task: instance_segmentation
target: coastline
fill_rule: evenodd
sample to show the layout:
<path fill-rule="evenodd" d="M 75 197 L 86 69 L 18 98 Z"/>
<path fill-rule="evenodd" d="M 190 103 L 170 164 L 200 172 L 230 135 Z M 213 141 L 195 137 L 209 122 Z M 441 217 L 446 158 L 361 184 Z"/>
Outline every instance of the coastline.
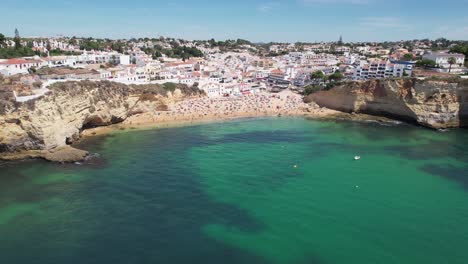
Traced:
<path fill-rule="evenodd" d="M 275 95 L 267 94 L 252 95 L 239 98 L 194 98 L 170 104 L 167 110 L 161 111 L 154 108 L 149 108 L 144 112 L 129 116 L 121 122 L 116 124 L 86 129 L 80 132 L 79 139 L 69 145 L 58 146 L 57 148 L 40 150 L 29 150 L 0 154 L 0 160 L 13 161 L 11 160 L 42 159 L 53 162 L 66 163 L 84 161 L 90 155 L 87 151 L 75 148 L 76 144 L 89 137 L 105 135 L 122 131 L 152 129 L 193 125 L 216 122 L 221 122 L 246 118 L 293 117 L 321 120 L 345 120 L 386 122 L 391 120 L 386 118 L 359 114 L 351 114 L 320 107 L 315 104 L 305 104 L 301 95 L 287 91 Z"/>
<path fill-rule="evenodd" d="M 169 128 L 185 126 L 200 125 L 212 123 L 225 122 L 245 119 L 266 118 L 278 117 L 303 118 L 311 120 L 318 120 L 329 121 L 338 120 L 343 121 L 347 120 L 359 122 L 364 122 L 371 121 L 383 123 L 404 123 L 389 118 L 369 115 L 365 114 L 354 114 L 346 113 L 325 108 L 320 108 L 319 110 L 311 112 L 286 113 L 272 114 L 274 113 L 264 114 L 247 114 L 222 117 L 217 117 L 193 119 L 183 119 L 163 121 L 158 121 L 154 122 L 138 115 L 136 119 L 131 118 L 122 123 L 87 129 L 82 131 L 80 140 L 82 140 L 90 137 L 101 136 L 121 132 L 119 131 L 125 132 L 135 130 L 147 130 L 165 128 Z"/>
<path fill-rule="evenodd" d="M 162 111 L 152 110 L 130 116 L 120 123 L 108 126 L 93 128 L 82 131 L 81 136 L 84 137 L 105 134 L 117 130 L 136 128 L 141 129 L 147 128 L 170 127 L 196 123 L 217 122 L 243 118 L 287 116 L 294 117 L 314 116 L 318 118 L 332 115 L 336 115 L 342 112 L 324 108 L 322 108 L 317 105 L 307 104 L 303 102 L 303 97 L 290 91 L 284 91 L 277 94 L 264 94 L 250 95 L 234 98 L 193 98 L 185 100 L 169 105 L 167 110 Z"/>
<path fill-rule="evenodd" d="M 166 128 L 214 123 L 245 119 L 257 118 L 280 117 L 291 117 L 317 119 L 333 119 L 334 116 L 343 114 L 348 115 L 344 113 L 329 109 L 323 108 L 319 111 L 312 113 L 308 112 L 286 113 L 248 113 L 225 116 L 214 116 L 198 118 L 176 118 L 172 120 L 158 120 L 154 121 L 153 117 L 146 114 L 137 115 L 133 116 L 121 123 L 107 126 L 103 126 L 87 129 L 81 132 L 81 138 L 84 139 L 89 137 L 105 135 L 121 131 Z"/>
<path fill-rule="evenodd" d="M 311 120 L 321 120 L 325 121 L 342 120 L 347 120 L 359 122 L 366 121 L 384 122 L 393 123 L 397 121 L 391 119 L 363 114 L 351 114 L 337 111 L 325 108 L 314 108 L 313 111 L 307 111 L 291 113 L 292 112 L 280 113 L 247 113 L 229 116 L 219 117 L 210 116 L 209 118 L 198 118 L 190 119 L 178 118 L 174 120 L 155 121 L 146 114 L 142 114 L 133 116 L 121 123 L 112 125 L 99 127 L 83 130 L 78 141 L 70 146 L 65 146 L 49 150 L 30 150 L 12 153 L 5 153 L 0 156 L 0 160 L 5 161 L 15 161 L 35 159 L 43 159 L 50 162 L 65 163 L 79 162 L 84 160 L 89 156 L 89 152 L 73 147 L 78 143 L 88 138 L 109 135 L 114 133 L 136 131 L 176 127 L 198 125 L 247 119 L 278 117 L 303 118 Z"/>

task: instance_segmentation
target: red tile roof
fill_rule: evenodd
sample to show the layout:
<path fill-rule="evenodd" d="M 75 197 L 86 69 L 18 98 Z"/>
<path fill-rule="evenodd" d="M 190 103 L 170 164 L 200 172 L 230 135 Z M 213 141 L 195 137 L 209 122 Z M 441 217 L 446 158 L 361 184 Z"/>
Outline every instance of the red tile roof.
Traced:
<path fill-rule="evenodd" d="M 185 62 L 178 62 L 168 63 L 164 66 L 171 67 L 172 67 L 184 65 L 189 65 L 194 63 L 191 61 L 187 61 Z"/>
<path fill-rule="evenodd" d="M 284 74 L 281 70 L 277 69 L 275 69 L 270 72 L 273 74 Z"/>
<path fill-rule="evenodd" d="M 0 64 L 5 65 L 9 65 L 26 64 L 30 64 L 41 63 L 41 61 L 32 60 L 18 59 L 9 59 L 6 61 L 0 62 Z"/>

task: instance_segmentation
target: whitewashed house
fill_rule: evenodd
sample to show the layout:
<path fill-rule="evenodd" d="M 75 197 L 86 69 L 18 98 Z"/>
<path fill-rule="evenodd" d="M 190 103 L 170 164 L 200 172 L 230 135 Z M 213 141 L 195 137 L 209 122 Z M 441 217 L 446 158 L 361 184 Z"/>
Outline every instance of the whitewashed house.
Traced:
<path fill-rule="evenodd" d="M 11 76 L 17 74 L 27 74 L 33 68 L 38 69 L 47 65 L 47 63 L 41 60 L 37 59 L 8 59 L 6 60 L 0 60 L 0 73 L 5 76 Z"/>
<path fill-rule="evenodd" d="M 456 73 L 458 73 L 464 70 L 464 67 L 465 55 L 461 54 L 436 53 L 435 53 L 431 53 L 423 55 L 423 59 L 426 59 L 435 61 L 439 68 L 440 67 L 440 72 L 448 72 L 451 67 L 451 72 Z M 451 65 L 450 66 L 449 61 L 450 57 L 455 59 L 455 64 Z"/>

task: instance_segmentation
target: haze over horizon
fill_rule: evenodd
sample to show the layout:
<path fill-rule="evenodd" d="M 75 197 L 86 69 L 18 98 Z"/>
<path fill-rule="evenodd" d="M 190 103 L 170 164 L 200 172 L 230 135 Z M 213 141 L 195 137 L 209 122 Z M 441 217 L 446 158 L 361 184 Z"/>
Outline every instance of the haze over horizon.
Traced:
<path fill-rule="evenodd" d="M 427 1 L 418 0 L 412 1 L 395 0 L 390 3 L 382 0 L 258 0 L 242 0 L 234 2 L 215 2 L 204 0 L 195 2 L 186 0 L 158 1 L 147 2 L 142 0 L 128 1 L 116 0 L 112 1 L 70 0 L 45 0 L 40 2 L 4 0 L 2 6 L 3 13 L 0 19 L 0 32 L 11 37 L 16 27 L 23 36 L 66 36 L 112 38 L 153 37 L 163 36 L 187 39 L 247 39 L 254 42 L 298 42 L 335 41 L 342 35 L 344 41 L 356 42 L 373 41 L 391 41 L 429 38 L 434 39 L 442 37 L 454 40 L 468 40 L 467 0 Z"/>

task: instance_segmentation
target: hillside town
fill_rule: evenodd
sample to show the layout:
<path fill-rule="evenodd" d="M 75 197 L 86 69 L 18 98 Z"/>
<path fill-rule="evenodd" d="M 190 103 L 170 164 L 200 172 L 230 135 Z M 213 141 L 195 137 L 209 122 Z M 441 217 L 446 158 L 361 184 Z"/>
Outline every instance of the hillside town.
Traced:
<path fill-rule="evenodd" d="M 331 83 L 350 80 L 354 81 L 412 76 L 416 77 L 441 76 L 462 76 L 467 74 L 466 61 L 466 43 L 444 40 L 419 40 L 388 43 L 345 43 L 341 37 L 337 42 L 323 43 L 281 43 L 255 44 L 245 40 L 209 41 L 189 41 L 169 38 L 118 40 L 103 40 L 87 38 L 66 37 L 46 38 L 21 38 L 17 29 L 14 38 L 8 38 L 0 34 L 0 74 L 5 78 L 14 77 L 11 82 L 17 82 L 20 87 L 29 86 L 33 89 L 21 89 L 13 91 L 18 101 L 38 97 L 46 91 L 46 85 L 51 83 L 72 80 L 106 80 L 127 84 L 173 83 L 191 86 L 196 85 L 210 97 L 230 97 L 263 92 L 280 92 L 287 89 L 301 93 L 305 93 L 326 88 Z M 16 54 L 27 54 L 17 58 Z"/>
<path fill-rule="evenodd" d="M 220 0 L 0 0 L 0 264 L 468 264 L 468 0 Z"/>

